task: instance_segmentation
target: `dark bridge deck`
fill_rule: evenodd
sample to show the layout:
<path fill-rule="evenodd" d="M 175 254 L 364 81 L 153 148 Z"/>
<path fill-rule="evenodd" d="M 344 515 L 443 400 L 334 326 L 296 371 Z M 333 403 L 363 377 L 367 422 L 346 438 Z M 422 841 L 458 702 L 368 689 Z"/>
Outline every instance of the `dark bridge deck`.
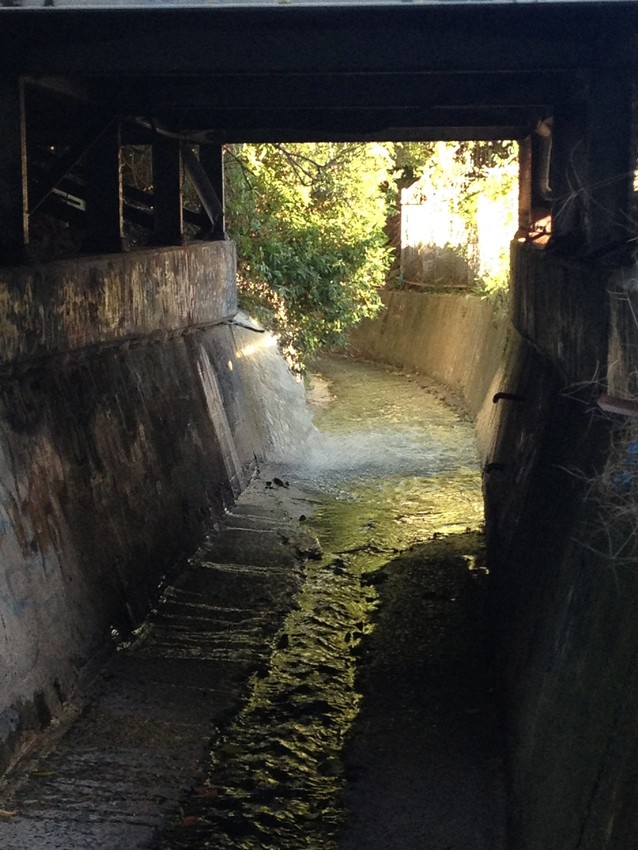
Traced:
<path fill-rule="evenodd" d="M 529 138 L 531 193 L 523 202 L 522 229 L 529 228 L 533 209 L 548 206 L 548 137 L 554 127 L 551 175 L 554 209 L 564 245 L 584 241 L 593 248 L 625 241 L 633 155 L 631 121 L 638 9 L 634 3 L 448 4 L 385 6 L 122 9 L 4 10 L 0 32 L 0 112 L 4 117 L 0 142 L 0 263 L 29 261 L 29 227 L 40 209 L 63 221 L 81 221 L 86 228 L 83 251 L 117 251 L 123 248 L 122 215 L 154 228 L 154 244 L 181 244 L 185 217 L 219 239 L 224 233 L 220 144 L 244 140 L 478 139 Z M 134 187 L 122 188 L 119 172 L 119 151 L 126 144 L 145 144 L 153 148 L 153 192 L 145 197 Z M 179 194 L 182 161 L 208 216 L 181 209 Z M 79 183 L 66 180 L 79 161 L 85 172 Z M 199 161 L 189 146 L 200 144 Z"/>
<path fill-rule="evenodd" d="M 589 75 L 611 67 L 627 69 L 635 63 L 633 40 L 638 12 L 633 4 L 480 4 L 389 7 L 160 9 L 3 12 L 0 36 L 0 72 L 23 75 L 47 92 L 31 119 L 33 133 L 56 127 L 58 134 L 77 132 L 77 120 L 83 108 L 93 113 L 147 118 L 178 133 L 204 136 L 209 141 L 331 138 L 523 137 L 558 104 L 586 102 Z"/>

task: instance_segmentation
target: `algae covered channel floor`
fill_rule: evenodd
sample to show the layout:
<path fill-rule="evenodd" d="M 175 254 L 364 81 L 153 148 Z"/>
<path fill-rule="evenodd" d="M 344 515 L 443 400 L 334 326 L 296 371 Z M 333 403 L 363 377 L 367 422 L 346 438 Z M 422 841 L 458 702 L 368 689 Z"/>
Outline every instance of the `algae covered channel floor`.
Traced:
<path fill-rule="evenodd" d="M 422 386 L 420 381 L 377 366 L 336 358 L 318 360 L 310 393 L 317 429 L 308 427 L 305 410 L 290 410 L 291 428 L 304 437 L 275 452 L 219 528 L 215 529 L 145 623 L 122 644 L 86 694 L 40 750 L 8 778 L 0 805 L 8 815 L 0 820 L 0 847 L 6 850 L 109 848 L 280 850 L 503 850 L 505 809 L 502 738 L 486 643 L 484 597 L 488 571 L 482 555 L 480 477 L 471 426 Z"/>

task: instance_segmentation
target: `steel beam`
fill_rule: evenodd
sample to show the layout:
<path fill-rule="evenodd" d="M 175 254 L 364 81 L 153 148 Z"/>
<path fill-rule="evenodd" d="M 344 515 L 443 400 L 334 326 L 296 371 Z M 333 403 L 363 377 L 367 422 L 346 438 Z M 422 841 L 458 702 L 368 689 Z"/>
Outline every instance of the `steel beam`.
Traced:
<path fill-rule="evenodd" d="M 225 186 L 224 177 L 223 146 L 214 144 L 200 145 L 200 163 L 210 182 L 216 195 L 220 202 L 221 209 L 212 227 L 211 235 L 213 239 L 225 239 Z"/>
<path fill-rule="evenodd" d="M 637 12 L 634 4 L 566 4 L 548 8 L 548 4 L 466 4 L 460 5 L 328 8 L 244 8 L 63 10 L 29 10 L 27 27 L 19 12 L 3 11 L 3 26 L 0 35 L 0 69 L 17 69 L 38 74 L 74 74 L 137 75 L 173 73 L 177 76 L 235 71 L 249 73 L 257 67 L 267 72 L 364 70 L 369 71 L 393 69 L 411 72 L 420 69 L 451 71 L 495 70 L 502 72 L 583 67 L 590 60 L 592 36 L 612 19 L 626 30 L 636 24 Z"/>
<path fill-rule="evenodd" d="M 29 235 L 27 172 L 26 132 L 24 98 L 24 85 L 18 77 L 0 77 L 0 264 L 14 264 L 24 262 L 26 258 Z"/>
<path fill-rule="evenodd" d="M 152 149 L 154 212 L 154 240 L 156 245 L 181 245 L 183 241 L 183 212 L 181 188 L 182 184 L 182 161 L 179 140 L 158 136 L 153 141 Z"/>
<path fill-rule="evenodd" d="M 86 236 L 83 248 L 88 252 L 95 253 L 119 252 L 124 248 L 120 131 L 119 122 L 113 122 L 89 150 L 86 157 L 87 186 L 86 209 Z"/>

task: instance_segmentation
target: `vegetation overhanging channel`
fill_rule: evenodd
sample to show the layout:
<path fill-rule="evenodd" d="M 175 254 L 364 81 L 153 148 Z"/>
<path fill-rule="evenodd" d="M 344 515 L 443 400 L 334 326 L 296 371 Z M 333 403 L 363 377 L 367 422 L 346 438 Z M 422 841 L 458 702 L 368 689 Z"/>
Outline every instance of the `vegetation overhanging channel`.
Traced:
<path fill-rule="evenodd" d="M 509 244 L 517 229 L 518 144 L 510 141 L 483 142 L 301 143 L 234 144 L 224 146 L 226 232 L 237 244 L 240 301 L 242 308 L 279 336 L 280 347 L 298 369 L 319 349 L 343 344 L 351 327 L 379 312 L 381 289 L 410 287 L 440 291 L 470 291 L 489 298 L 506 299 L 509 271 Z M 125 182 L 148 195 L 153 189 L 149 150 L 145 146 L 125 148 Z M 199 199 L 187 175 L 183 187 L 186 208 L 195 217 Z M 153 237 L 145 228 L 129 223 L 129 241 L 141 245 Z M 198 235 L 187 214 L 184 227 L 191 236 Z"/>

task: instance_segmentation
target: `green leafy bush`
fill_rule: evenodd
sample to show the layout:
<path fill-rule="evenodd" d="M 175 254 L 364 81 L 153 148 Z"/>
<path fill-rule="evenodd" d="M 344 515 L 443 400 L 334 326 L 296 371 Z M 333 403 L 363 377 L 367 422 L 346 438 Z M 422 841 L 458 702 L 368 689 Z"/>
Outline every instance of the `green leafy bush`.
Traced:
<path fill-rule="evenodd" d="M 225 161 L 227 188 L 228 231 L 238 245 L 240 290 L 243 307 L 262 320 L 279 335 L 284 349 L 301 361 L 321 346 L 334 346 L 343 341 L 346 330 L 361 319 L 375 314 L 380 304 L 378 290 L 384 283 L 390 256 L 383 228 L 386 220 L 386 198 L 381 186 L 389 181 L 392 161 L 386 149 L 380 146 L 344 144 L 277 145 L 238 145 L 228 150 Z"/>
<path fill-rule="evenodd" d="M 379 288 L 398 280 L 397 256 L 388 243 L 388 221 L 398 211 L 400 190 L 420 179 L 439 192 L 446 187 L 455 210 L 467 220 L 470 235 L 478 209 L 478 198 L 511 195 L 516 179 L 516 145 L 505 142 L 437 143 L 408 142 L 380 144 L 336 143 L 236 145 L 225 148 L 227 228 L 238 248 L 241 306 L 278 334 L 283 349 L 301 369 L 305 359 L 321 346 L 336 346 L 345 340 L 347 331 L 363 318 L 373 316 L 380 307 Z M 506 259 L 499 258 L 499 268 L 483 275 L 480 285 L 483 292 L 506 286 Z M 504 252 L 513 233 L 504 234 Z"/>

